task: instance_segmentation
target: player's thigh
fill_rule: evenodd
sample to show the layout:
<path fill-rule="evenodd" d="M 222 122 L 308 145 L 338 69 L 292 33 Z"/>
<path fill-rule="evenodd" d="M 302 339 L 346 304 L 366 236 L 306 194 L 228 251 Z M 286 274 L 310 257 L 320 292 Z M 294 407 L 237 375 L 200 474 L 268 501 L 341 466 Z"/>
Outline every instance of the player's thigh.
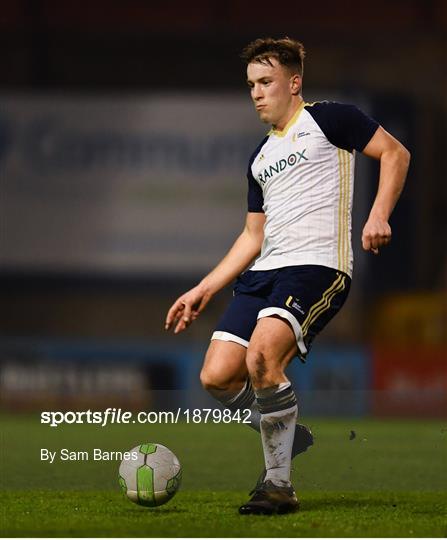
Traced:
<path fill-rule="evenodd" d="M 206 356 L 201 375 L 202 385 L 209 390 L 215 389 L 230 390 L 238 390 L 247 378 L 248 374 L 245 361 L 246 351 L 257 321 L 259 311 L 266 306 L 265 299 L 261 296 L 239 293 L 236 287 L 235 295 L 218 323 L 212 336 L 212 340 Z"/>
<path fill-rule="evenodd" d="M 237 343 L 247 348 L 249 344 L 252 334 L 256 326 L 259 312 L 266 307 L 266 299 L 261 295 L 238 293 L 235 287 L 236 292 L 226 310 L 217 324 L 211 339 Z"/>
<path fill-rule="evenodd" d="M 251 338 L 247 352 L 246 363 L 250 376 L 255 387 L 265 387 L 287 381 L 284 371 L 287 365 L 297 353 L 297 344 L 295 334 L 289 322 L 276 315 L 259 319 Z"/>
<path fill-rule="evenodd" d="M 211 342 L 206 354 L 200 377 L 203 386 L 208 389 L 218 389 L 230 391 L 239 389 L 248 376 L 246 364 L 246 347 L 238 343 L 214 339 Z"/>
<path fill-rule="evenodd" d="M 258 318 L 270 317 L 275 315 L 288 322 L 293 330 L 298 348 L 297 353 L 300 359 L 304 362 L 315 337 L 339 311 L 346 299 L 349 291 L 350 277 L 337 270 L 317 265 L 303 265 L 299 266 L 282 268 L 277 273 L 272 291 L 267 300 L 268 306 L 260 311 Z"/>

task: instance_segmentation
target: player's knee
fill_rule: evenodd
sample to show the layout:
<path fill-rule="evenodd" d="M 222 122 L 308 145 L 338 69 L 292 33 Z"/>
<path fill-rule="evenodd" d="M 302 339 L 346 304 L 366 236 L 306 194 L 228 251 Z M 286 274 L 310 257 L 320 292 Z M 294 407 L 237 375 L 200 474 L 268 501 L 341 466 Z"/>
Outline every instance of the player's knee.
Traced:
<path fill-rule="evenodd" d="M 202 385 L 203 388 L 208 391 L 214 386 L 215 382 L 215 378 L 213 375 L 210 371 L 203 368 L 200 373 L 200 381 Z"/>
<path fill-rule="evenodd" d="M 247 366 L 248 371 L 253 384 L 256 387 L 263 387 L 267 374 L 267 364 L 266 359 L 264 355 L 261 350 L 255 349 L 249 349 L 247 352 L 247 356 L 246 360 Z"/>
<path fill-rule="evenodd" d="M 224 392 L 230 389 L 231 384 L 231 380 L 224 374 L 218 371 L 211 369 L 203 368 L 200 374 L 200 380 L 202 385 L 204 389 L 211 393 L 218 392 Z"/>
<path fill-rule="evenodd" d="M 281 366 L 268 361 L 262 350 L 255 348 L 249 349 L 247 352 L 247 368 L 254 388 L 264 388 L 278 384 L 278 381 L 283 381 L 283 374 Z"/>

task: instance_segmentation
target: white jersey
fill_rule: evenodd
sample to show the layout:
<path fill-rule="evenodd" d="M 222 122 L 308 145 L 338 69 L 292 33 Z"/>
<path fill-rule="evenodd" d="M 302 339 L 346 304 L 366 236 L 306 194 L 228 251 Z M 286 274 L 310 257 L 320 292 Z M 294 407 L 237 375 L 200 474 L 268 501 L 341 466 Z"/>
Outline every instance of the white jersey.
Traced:
<path fill-rule="evenodd" d="M 354 150 L 362 151 L 377 129 L 378 124 L 353 106 L 327 102 L 311 104 L 302 103 L 283 131 L 270 131 L 251 157 L 248 170 L 249 191 L 248 196 L 248 212 L 265 212 L 264 240 L 260 256 L 255 261 L 250 270 L 267 270 L 296 265 L 321 265 L 339 270 L 351 276 L 353 265 L 351 241 L 351 216 L 354 182 Z"/>

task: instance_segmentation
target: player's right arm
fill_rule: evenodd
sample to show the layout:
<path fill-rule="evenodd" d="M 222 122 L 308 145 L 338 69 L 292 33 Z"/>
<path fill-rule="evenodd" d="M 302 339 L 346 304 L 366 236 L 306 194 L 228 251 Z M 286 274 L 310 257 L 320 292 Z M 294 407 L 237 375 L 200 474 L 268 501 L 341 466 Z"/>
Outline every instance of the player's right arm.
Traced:
<path fill-rule="evenodd" d="M 249 266 L 256 256 L 260 253 L 264 237 L 265 214 L 261 212 L 248 212 L 244 229 L 231 248 L 225 256 L 213 270 L 203 278 L 199 284 L 185 293 L 177 299 L 168 311 L 165 326 L 166 331 L 174 326 L 174 333 L 178 333 L 186 329 L 188 325 L 198 317 L 213 296 L 232 281 Z"/>

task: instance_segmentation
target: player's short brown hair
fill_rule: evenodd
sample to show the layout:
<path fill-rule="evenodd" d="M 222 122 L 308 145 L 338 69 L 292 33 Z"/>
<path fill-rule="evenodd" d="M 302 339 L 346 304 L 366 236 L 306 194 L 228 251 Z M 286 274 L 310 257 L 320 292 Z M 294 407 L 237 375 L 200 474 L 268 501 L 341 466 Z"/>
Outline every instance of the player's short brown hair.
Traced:
<path fill-rule="evenodd" d="M 244 48 L 241 54 L 241 58 L 247 65 L 254 62 L 272 65 L 270 58 L 275 58 L 279 64 L 288 67 L 291 71 L 296 72 L 301 76 L 303 75 L 303 63 L 305 55 L 305 50 L 302 43 L 287 37 L 279 39 L 267 38 L 260 38 L 253 41 Z"/>

